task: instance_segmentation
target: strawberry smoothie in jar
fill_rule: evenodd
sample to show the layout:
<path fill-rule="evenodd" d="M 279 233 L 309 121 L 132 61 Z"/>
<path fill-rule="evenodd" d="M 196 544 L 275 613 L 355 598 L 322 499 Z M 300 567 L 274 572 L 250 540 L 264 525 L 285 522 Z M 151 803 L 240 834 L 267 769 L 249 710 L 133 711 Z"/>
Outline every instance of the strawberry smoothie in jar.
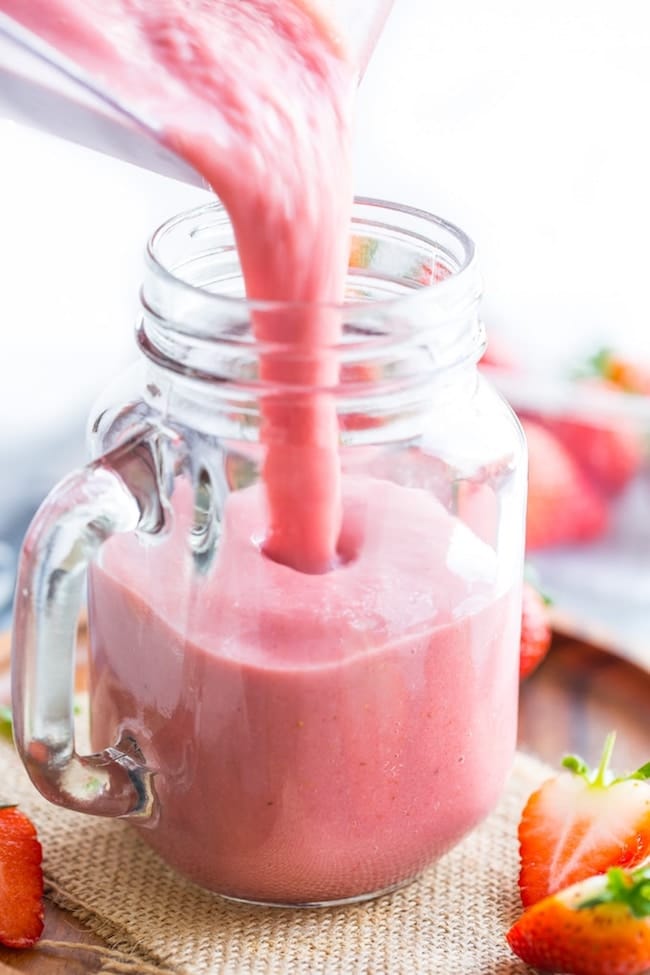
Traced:
<path fill-rule="evenodd" d="M 525 451 L 518 421 L 475 369 L 485 344 L 478 314 L 480 288 L 472 243 L 461 230 L 430 214 L 378 201 L 350 201 L 349 118 L 357 72 L 335 31 L 309 6 L 274 0 L 139 3 L 62 0 L 32 5 L 45 35 L 163 121 L 166 142 L 205 175 L 222 200 L 171 219 L 149 241 L 137 335 L 141 362 L 100 399 L 90 425 L 93 462 L 57 487 L 36 516 L 24 545 L 16 606 L 14 683 L 16 742 L 33 782 L 52 801 L 92 814 L 127 817 L 163 858 L 194 881 L 231 898 L 266 904 L 316 905 L 365 899 L 401 885 L 443 854 L 493 809 L 508 774 L 515 746 L 525 491 Z M 92 756 L 75 752 L 69 695 L 75 623 L 88 567 Z"/>
<path fill-rule="evenodd" d="M 336 419 L 341 518 L 334 561 L 325 571 L 307 572 L 272 558 L 265 550 L 270 515 L 266 488 L 265 397 L 300 416 L 305 389 L 261 378 L 265 349 L 252 338 L 257 316 L 301 316 L 304 307 L 246 300 L 231 226 L 223 209 L 213 204 L 174 219 L 156 233 L 150 246 L 137 336 L 143 362 L 100 401 L 92 426 L 93 463 L 55 491 L 31 528 L 23 558 L 16 635 L 17 737 L 24 759 L 37 787 L 53 800 L 88 812 L 129 817 L 166 860 L 195 881 L 230 897 L 265 903 L 319 904 L 364 898 L 404 883 L 445 852 L 490 811 L 504 786 L 515 747 L 525 474 L 524 447 L 516 419 L 475 370 L 483 346 L 473 245 L 460 231 L 429 215 L 378 202 L 358 201 L 354 210 L 346 305 L 326 310 L 340 321 L 341 341 L 327 350 L 339 363 L 336 382 L 317 391 Z M 59 668 L 64 634 L 71 638 L 81 582 L 80 567 L 90 560 L 89 609 L 93 756 L 49 760 L 68 744 L 52 716 L 61 711 L 61 687 L 40 677 L 36 695 L 30 688 L 34 668 Z M 281 473 L 291 491 L 314 447 L 293 445 L 294 459 Z M 48 620 L 34 642 L 34 616 Z M 284 363 L 303 352 L 284 347 Z"/>

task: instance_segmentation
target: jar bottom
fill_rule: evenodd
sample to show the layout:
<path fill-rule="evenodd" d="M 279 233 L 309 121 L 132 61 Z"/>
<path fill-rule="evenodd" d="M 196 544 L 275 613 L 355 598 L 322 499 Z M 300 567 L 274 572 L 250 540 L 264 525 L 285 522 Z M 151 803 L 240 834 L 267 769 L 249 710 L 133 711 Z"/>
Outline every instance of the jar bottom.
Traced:
<path fill-rule="evenodd" d="M 228 902 L 262 908 L 289 909 L 302 910 L 339 907 L 356 905 L 391 894 L 413 883 L 421 875 L 418 873 L 383 888 L 369 892 L 359 894 L 344 898 L 309 902 L 299 902 L 269 901 L 244 898 L 223 894 L 218 895 Z"/>

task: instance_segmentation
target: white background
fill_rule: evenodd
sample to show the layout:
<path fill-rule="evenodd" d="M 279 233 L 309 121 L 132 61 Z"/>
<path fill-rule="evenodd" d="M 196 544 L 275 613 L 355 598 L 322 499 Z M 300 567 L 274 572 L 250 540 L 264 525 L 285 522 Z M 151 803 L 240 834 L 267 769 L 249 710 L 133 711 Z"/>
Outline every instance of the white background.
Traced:
<path fill-rule="evenodd" d="M 478 243 L 485 282 L 484 318 L 489 326 L 501 328 L 537 359 L 587 350 L 610 338 L 650 356 L 648 309 L 650 198 L 647 187 L 650 170 L 650 4 L 645 0 L 548 0 L 544 4 L 507 0 L 398 0 L 360 91 L 357 135 L 357 191 L 431 209 L 464 227 Z M 34 489 L 63 472 L 58 469 L 82 456 L 81 425 L 97 391 L 133 354 L 132 337 L 143 242 L 159 221 L 200 198 L 199 191 L 143 172 L 7 122 L 0 122 L 0 463 L 4 493 L 21 490 L 28 472 Z M 43 440 L 58 447 L 46 464 L 40 451 Z M 18 444 L 24 461 L 14 462 Z"/>

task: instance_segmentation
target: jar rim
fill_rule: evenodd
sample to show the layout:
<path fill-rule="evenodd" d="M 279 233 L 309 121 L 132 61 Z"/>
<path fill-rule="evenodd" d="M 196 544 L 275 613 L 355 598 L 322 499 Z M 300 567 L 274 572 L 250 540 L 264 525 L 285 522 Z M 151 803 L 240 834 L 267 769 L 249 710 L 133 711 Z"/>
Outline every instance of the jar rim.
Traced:
<path fill-rule="evenodd" d="M 473 240 L 457 225 L 428 211 L 406 205 L 371 197 L 354 197 L 351 230 L 357 225 L 368 225 L 369 221 L 363 214 L 364 208 L 372 212 L 388 212 L 419 227 L 413 230 L 401 225 L 393 227 L 378 220 L 370 221 L 373 226 L 384 229 L 393 229 L 437 250 L 441 250 L 440 234 L 446 235 L 460 250 L 460 258 L 448 251 L 457 266 L 447 277 L 420 284 L 411 291 L 379 298 L 345 300 L 341 302 L 313 302 L 302 300 L 253 299 L 212 290 L 184 279 L 162 259 L 161 251 L 167 238 L 184 224 L 208 216 L 226 225 L 231 224 L 226 210 L 218 198 L 172 216 L 157 228 L 148 239 L 145 256 L 148 269 L 174 290 L 201 297 L 202 302 L 232 309 L 245 309 L 249 312 L 298 311 L 309 308 L 348 313 L 371 308 L 378 312 L 407 304 L 425 291 L 434 288 L 441 299 L 448 301 L 454 291 L 460 296 L 469 293 L 474 300 L 480 290 L 476 250 Z M 430 228 L 432 236 L 425 236 L 425 228 Z"/>

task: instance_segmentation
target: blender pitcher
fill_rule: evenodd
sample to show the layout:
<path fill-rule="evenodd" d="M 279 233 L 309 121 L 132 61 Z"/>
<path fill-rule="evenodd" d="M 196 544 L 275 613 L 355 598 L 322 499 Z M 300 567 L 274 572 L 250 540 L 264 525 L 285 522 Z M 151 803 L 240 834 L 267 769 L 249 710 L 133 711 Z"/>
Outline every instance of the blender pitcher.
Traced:
<path fill-rule="evenodd" d="M 41 25 L 25 0 L 0 0 L 0 114 L 164 175 L 199 185 L 205 185 L 198 173 L 186 162 L 165 145 L 157 121 L 136 110 L 49 43 L 46 25 Z M 312 6 L 319 10 L 342 40 L 361 79 L 394 0 L 312 0 Z"/>

